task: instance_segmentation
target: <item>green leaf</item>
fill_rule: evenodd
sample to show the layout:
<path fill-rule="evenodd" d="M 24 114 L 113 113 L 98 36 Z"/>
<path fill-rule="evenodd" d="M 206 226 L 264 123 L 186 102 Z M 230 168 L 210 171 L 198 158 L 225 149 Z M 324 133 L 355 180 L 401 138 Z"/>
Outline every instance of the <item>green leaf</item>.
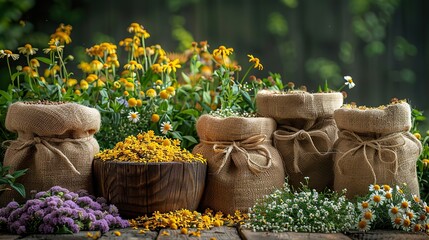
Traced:
<path fill-rule="evenodd" d="M 0 95 L 4 97 L 8 102 L 12 102 L 12 95 L 7 92 L 3 90 L 0 90 Z"/>
<path fill-rule="evenodd" d="M 199 112 L 197 110 L 193 109 L 188 109 L 181 111 L 181 114 L 191 115 L 192 116 L 197 117 L 199 116 Z"/>
<path fill-rule="evenodd" d="M 40 61 L 49 65 L 52 65 L 53 64 L 51 60 L 49 58 L 43 57 L 36 57 L 36 59 Z"/>
<path fill-rule="evenodd" d="M 248 92 L 247 92 L 243 90 L 241 90 L 241 94 L 243 97 L 243 98 L 247 104 L 248 103 L 251 107 L 253 104 L 252 100 L 251 98 Z"/>
<path fill-rule="evenodd" d="M 25 188 L 23 184 L 19 183 L 11 183 L 10 186 L 15 190 L 23 197 L 25 198 L 26 194 L 25 192 Z"/>
<path fill-rule="evenodd" d="M 13 177 L 16 178 L 20 177 L 24 175 L 25 175 L 28 170 L 29 169 L 21 169 L 23 170 L 18 170 L 12 173 Z"/>
<path fill-rule="evenodd" d="M 211 100 L 210 93 L 208 91 L 204 91 L 202 96 L 203 98 L 203 102 L 207 104 L 210 104 Z"/>
<path fill-rule="evenodd" d="M 191 82 L 190 78 L 183 72 L 181 72 L 183 80 L 188 84 L 192 83 Z"/>
<path fill-rule="evenodd" d="M 185 139 L 192 143 L 197 143 L 198 141 L 192 136 L 183 136 L 183 139 Z"/>
<path fill-rule="evenodd" d="M 183 138 L 181 134 L 179 133 L 181 132 L 174 131 L 170 133 L 173 137 L 173 138 L 181 140 L 183 140 Z"/>
<path fill-rule="evenodd" d="M 60 225 L 62 226 L 57 226 L 57 228 L 56 233 L 61 234 L 73 234 L 73 232 L 68 228 L 64 225 Z"/>
<path fill-rule="evenodd" d="M 13 74 L 12 75 L 11 77 L 12 83 L 18 76 L 26 74 L 23 72 L 17 72 Z"/>

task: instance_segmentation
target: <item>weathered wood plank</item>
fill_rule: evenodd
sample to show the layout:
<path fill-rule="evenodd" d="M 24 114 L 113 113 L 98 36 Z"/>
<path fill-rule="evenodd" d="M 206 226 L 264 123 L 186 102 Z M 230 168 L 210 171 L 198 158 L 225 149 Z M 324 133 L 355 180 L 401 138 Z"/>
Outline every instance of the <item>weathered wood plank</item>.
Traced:
<path fill-rule="evenodd" d="M 373 230 L 366 233 L 358 232 L 353 232 L 347 233 L 347 237 L 348 235 L 351 239 L 358 240 L 401 240 L 405 239 L 414 240 L 418 240 L 422 239 L 427 240 L 429 239 L 428 235 L 424 233 L 407 233 L 402 231 L 396 230 Z"/>
<path fill-rule="evenodd" d="M 250 230 L 246 229 L 239 229 L 240 236 L 245 240 L 254 240 L 267 239 L 267 240 L 274 239 L 283 239 L 306 240 L 326 239 L 339 240 L 349 240 L 351 239 L 347 236 L 343 234 L 339 233 L 332 234 L 316 233 L 304 233 L 286 232 L 282 233 L 262 232 L 254 232 Z"/>
<path fill-rule="evenodd" d="M 87 234 L 90 233 L 94 235 L 98 232 L 95 231 L 82 231 L 75 234 L 36 234 L 30 235 L 23 237 L 18 236 L 20 235 L 0 234 L 0 240 L 24 239 L 27 240 L 55 240 L 59 239 L 63 240 L 86 240 L 90 239 Z M 144 233 L 139 233 L 139 230 L 135 230 L 131 228 L 124 229 L 118 229 L 112 230 L 102 235 L 99 239 L 134 239 L 153 240 L 157 238 L 158 232 L 154 231 L 148 231 Z M 120 238 L 114 234 L 115 231 L 119 231 L 121 234 Z"/>
<path fill-rule="evenodd" d="M 216 227 L 209 230 L 205 230 L 201 231 L 201 236 L 197 239 L 206 239 L 208 240 L 213 238 L 217 240 L 241 240 L 241 239 L 236 228 L 232 227 Z M 183 234 L 178 230 L 164 229 L 159 232 L 159 234 L 156 240 L 171 239 L 178 239 L 187 240 L 196 239 L 196 237 L 189 234 Z M 196 229 L 189 229 L 189 232 L 194 231 L 196 231 Z M 162 234 L 164 231 L 168 233 L 168 235 L 164 235 Z"/>

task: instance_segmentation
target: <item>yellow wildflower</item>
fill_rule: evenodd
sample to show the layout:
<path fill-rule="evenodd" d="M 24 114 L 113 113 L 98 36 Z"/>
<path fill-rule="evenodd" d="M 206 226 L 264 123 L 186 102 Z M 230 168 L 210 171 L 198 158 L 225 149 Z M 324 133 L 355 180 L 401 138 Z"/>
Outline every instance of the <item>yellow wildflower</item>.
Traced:
<path fill-rule="evenodd" d="M 94 74 L 90 74 L 86 77 L 86 81 L 89 83 L 91 83 L 98 79 L 98 76 Z"/>
<path fill-rule="evenodd" d="M 52 52 L 62 52 L 64 47 L 64 45 L 59 45 L 59 42 L 55 41 L 52 45 L 51 43 L 48 48 L 43 49 L 43 52 L 47 54 L 51 53 Z"/>
<path fill-rule="evenodd" d="M 85 80 L 81 80 L 80 83 L 80 88 L 83 90 L 87 90 L 89 87 L 89 85 L 87 81 Z"/>
<path fill-rule="evenodd" d="M 31 59 L 30 62 L 30 67 L 34 69 L 40 67 L 40 64 L 38 60 L 36 59 Z"/>
<path fill-rule="evenodd" d="M 124 91 L 123 94 L 125 96 L 129 96 L 129 92 L 128 91 Z"/>
<path fill-rule="evenodd" d="M 263 70 L 263 66 L 260 62 L 259 58 L 255 58 L 254 56 L 249 54 L 250 55 L 246 55 L 249 57 L 249 62 L 253 63 L 254 64 L 254 68 L 258 68 L 259 70 Z"/>
<path fill-rule="evenodd" d="M 78 89 L 76 90 L 75 90 L 74 94 L 75 92 L 75 94 L 80 96 L 81 95 L 81 91 Z"/>
<path fill-rule="evenodd" d="M 162 90 L 159 95 L 160 95 L 160 98 L 164 99 L 168 99 L 169 98 L 169 94 L 166 90 Z"/>
<path fill-rule="evenodd" d="M 151 121 L 155 123 L 159 121 L 160 117 L 158 114 L 152 114 L 151 119 Z"/>
<path fill-rule="evenodd" d="M 182 228 L 181 230 L 181 234 L 183 234 L 187 235 L 188 233 L 188 229 L 186 228 Z"/>
<path fill-rule="evenodd" d="M 121 232 L 119 231 L 114 231 L 114 235 L 117 236 L 121 236 Z"/>
<path fill-rule="evenodd" d="M 98 79 L 96 85 L 98 87 L 104 87 L 105 85 L 104 81 L 103 81 L 100 79 Z"/>
<path fill-rule="evenodd" d="M 77 80 L 73 78 L 69 78 L 66 83 L 68 87 L 72 87 L 76 85 L 78 82 Z"/>
<path fill-rule="evenodd" d="M 155 90 L 151 88 L 152 89 L 148 89 L 146 92 L 146 95 L 150 98 L 154 98 L 156 95 L 156 91 Z"/>
<path fill-rule="evenodd" d="M 163 83 L 163 81 L 159 79 L 160 80 L 158 80 L 154 83 L 157 85 L 162 85 Z"/>
<path fill-rule="evenodd" d="M 125 84 L 125 89 L 128 91 L 134 91 L 134 87 L 135 87 L 133 83 L 132 82 L 128 82 L 128 80 Z"/>
<path fill-rule="evenodd" d="M 92 70 L 90 64 L 86 62 L 82 61 L 79 65 L 78 63 L 78 68 L 82 70 L 85 73 L 90 73 Z"/>
<path fill-rule="evenodd" d="M 132 71 L 136 70 L 140 70 L 144 68 L 143 67 L 142 64 L 141 64 L 134 60 L 131 60 L 130 62 L 124 65 L 124 69 L 128 69 Z"/>
<path fill-rule="evenodd" d="M 418 140 L 421 140 L 421 134 L 417 132 L 413 134 Z"/>
<path fill-rule="evenodd" d="M 223 46 L 221 46 L 217 49 L 214 50 L 213 53 L 214 56 L 222 56 L 220 57 L 224 58 L 230 55 L 234 51 L 233 48 L 226 48 L 226 47 L 222 45 Z"/>
<path fill-rule="evenodd" d="M 154 73 L 162 73 L 163 68 L 162 67 L 160 64 L 156 63 L 152 65 L 151 68 Z"/>
<path fill-rule="evenodd" d="M 92 60 L 90 64 L 92 71 L 101 71 L 99 70 L 103 69 L 103 63 L 102 63 L 98 60 Z"/>
<path fill-rule="evenodd" d="M 141 107 L 143 104 L 142 100 L 140 99 L 135 100 L 137 101 L 137 105 L 136 103 L 137 107 Z"/>
<path fill-rule="evenodd" d="M 0 58 L 7 57 L 7 58 L 11 57 L 14 61 L 15 60 L 19 59 L 19 54 L 14 54 L 12 51 L 8 50 L 0 50 Z"/>
<path fill-rule="evenodd" d="M 134 98 L 130 98 L 128 101 L 129 108 L 130 107 L 135 107 L 137 104 L 137 100 Z"/>
<path fill-rule="evenodd" d="M 424 167 L 428 167 L 429 165 L 429 159 L 424 159 L 422 160 Z"/>
<path fill-rule="evenodd" d="M 179 63 L 179 59 L 175 59 L 175 60 L 169 62 L 165 65 L 161 66 L 163 67 L 163 71 L 166 72 L 168 73 L 166 74 L 170 74 L 172 72 L 176 72 L 177 68 L 181 68 L 181 65 Z"/>
<path fill-rule="evenodd" d="M 171 86 L 170 86 L 166 88 L 167 93 L 168 93 L 173 96 L 175 95 L 175 88 Z"/>
<path fill-rule="evenodd" d="M 114 88 L 118 89 L 121 88 L 121 83 L 119 81 L 115 81 L 113 84 Z"/>
<path fill-rule="evenodd" d="M 19 53 L 21 53 L 25 55 L 32 55 L 36 54 L 36 53 L 38 50 L 38 48 L 33 48 L 32 45 L 28 44 L 26 44 L 22 47 L 19 47 L 18 49 Z"/>

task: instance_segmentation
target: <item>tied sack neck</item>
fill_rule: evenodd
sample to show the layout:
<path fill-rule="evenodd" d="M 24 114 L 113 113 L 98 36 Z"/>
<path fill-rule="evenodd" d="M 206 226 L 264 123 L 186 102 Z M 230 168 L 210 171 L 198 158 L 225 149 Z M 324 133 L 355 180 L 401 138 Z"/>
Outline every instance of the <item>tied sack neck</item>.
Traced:
<path fill-rule="evenodd" d="M 323 131 L 319 130 L 309 130 L 299 129 L 289 126 L 282 126 L 282 130 L 276 130 L 273 135 L 274 135 L 274 141 L 276 148 L 283 141 L 293 141 L 293 150 L 294 154 L 293 163 L 293 169 L 294 173 L 301 173 L 301 169 L 299 168 L 299 164 L 300 154 L 302 154 L 302 145 L 308 143 L 311 147 L 311 153 L 320 156 L 324 156 L 330 153 L 329 151 L 331 147 L 331 141 L 327 133 Z M 317 139 L 320 139 L 318 146 L 315 145 L 313 141 Z"/>
<path fill-rule="evenodd" d="M 373 148 L 377 154 L 378 159 L 384 168 L 388 170 L 394 174 L 397 174 L 398 170 L 398 157 L 395 149 L 402 146 L 406 143 L 402 132 L 398 132 L 389 134 L 375 139 L 367 140 L 363 140 L 360 136 L 353 132 L 346 130 L 340 131 L 339 139 L 347 140 L 352 143 L 356 146 L 349 149 L 349 150 L 343 153 L 338 153 L 342 156 L 337 160 L 335 167 L 339 170 L 339 174 L 343 175 L 343 163 L 346 156 L 354 153 L 363 148 L 363 153 L 364 163 L 367 164 L 373 178 L 373 182 L 376 183 L 377 179 L 376 174 L 372 165 L 371 162 L 375 162 L 374 161 L 373 157 L 368 156 L 367 152 L 367 148 Z M 393 140 L 401 140 L 397 143 L 392 144 Z M 359 162 L 362 160 L 356 158 Z"/>
<path fill-rule="evenodd" d="M 265 171 L 272 166 L 272 156 L 267 148 L 264 144 L 267 135 L 255 135 L 240 141 L 209 141 L 201 139 L 199 140 L 204 144 L 213 145 L 214 152 L 219 153 L 224 153 L 225 155 L 223 159 L 222 158 L 222 163 L 214 174 L 219 174 L 222 169 L 231 158 L 231 153 L 234 151 L 243 153 L 246 157 L 247 164 L 251 172 L 255 174 Z M 250 150 L 254 150 L 265 157 L 267 160 L 267 165 L 264 166 L 259 164 L 252 160 L 248 151 Z"/>
<path fill-rule="evenodd" d="M 58 149 L 51 145 L 51 143 L 75 142 L 84 142 L 88 141 L 88 137 L 74 139 L 72 138 L 58 138 L 38 136 L 21 136 L 15 140 L 8 140 L 3 142 L 2 146 L 9 145 L 14 145 L 14 150 L 20 151 L 20 150 L 34 146 L 42 147 L 49 151 L 53 153 L 58 157 L 60 161 L 64 161 L 70 168 L 74 173 L 81 175 L 81 174 L 66 155 Z"/>

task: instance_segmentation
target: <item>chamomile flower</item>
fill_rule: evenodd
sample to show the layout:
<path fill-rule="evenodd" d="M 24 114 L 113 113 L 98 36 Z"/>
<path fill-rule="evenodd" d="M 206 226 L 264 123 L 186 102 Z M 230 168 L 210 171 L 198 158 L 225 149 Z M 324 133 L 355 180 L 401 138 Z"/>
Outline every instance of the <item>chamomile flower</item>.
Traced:
<path fill-rule="evenodd" d="M 130 112 L 128 116 L 128 120 L 134 123 L 137 123 L 138 122 L 140 118 L 139 117 L 139 113 L 137 112 Z"/>
<path fill-rule="evenodd" d="M 344 76 L 345 84 L 346 86 L 347 84 L 350 90 L 352 88 L 355 87 L 355 82 L 354 84 L 353 80 L 351 76 Z"/>
<path fill-rule="evenodd" d="M 369 201 L 362 201 L 358 206 L 359 210 L 361 211 L 365 211 L 370 209 L 371 205 Z"/>
<path fill-rule="evenodd" d="M 375 218 L 375 216 L 373 210 L 369 209 L 363 212 L 362 213 L 362 219 L 364 219 L 369 222 L 372 222 Z"/>
<path fill-rule="evenodd" d="M 385 199 L 385 198 L 381 193 L 375 192 L 372 195 L 371 193 L 370 200 L 374 206 L 378 206 L 382 204 Z"/>
<path fill-rule="evenodd" d="M 395 218 L 390 221 L 392 221 L 392 225 L 394 229 L 400 229 L 402 225 L 403 221 L 403 219 L 399 216 L 395 217 Z"/>
<path fill-rule="evenodd" d="M 172 130 L 172 126 L 168 120 L 167 122 L 163 122 L 161 125 L 161 131 L 164 135 L 168 133 L 168 132 Z"/>
<path fill-rule="evenodd" d="M 409 209 L 411 205 L 410 201 L 409 201 L 406 199 L 402 199 L 401 203 L 400 204 L 401 209 L 406 210 L 406 211 L 409 210 Z"/>
<path fill-rule="evenodd" d="M 367 222 L 367 220 L 363 218 L 359 221 L 357 226 L 360 231 L 368 231 L 370 228 L 370 224 L 368 220 Z"/>
<path fill-rule="evenodd" d="M 408 216 L 404 216 L 402 220 L 402 222 L 401 229 L 405 231 L 409 231 L 411 230 L 411 226 L 412 222 L 410 218 Z"/>
<path fill-rule="evenodd" d="M 373 192 L 376 191 L 380 191 L 381 189 L 380 185 L 376 184 L 371 184 L 369 187 L 369 191 Z"/>
<path fill-rule="evenodd" d="M 399 207 L 392 204 L 390 204 L 389 209 L 389 215 L 391 219 L 394 219 L 398 217 L 403 214 L 403 212 Z"/>

